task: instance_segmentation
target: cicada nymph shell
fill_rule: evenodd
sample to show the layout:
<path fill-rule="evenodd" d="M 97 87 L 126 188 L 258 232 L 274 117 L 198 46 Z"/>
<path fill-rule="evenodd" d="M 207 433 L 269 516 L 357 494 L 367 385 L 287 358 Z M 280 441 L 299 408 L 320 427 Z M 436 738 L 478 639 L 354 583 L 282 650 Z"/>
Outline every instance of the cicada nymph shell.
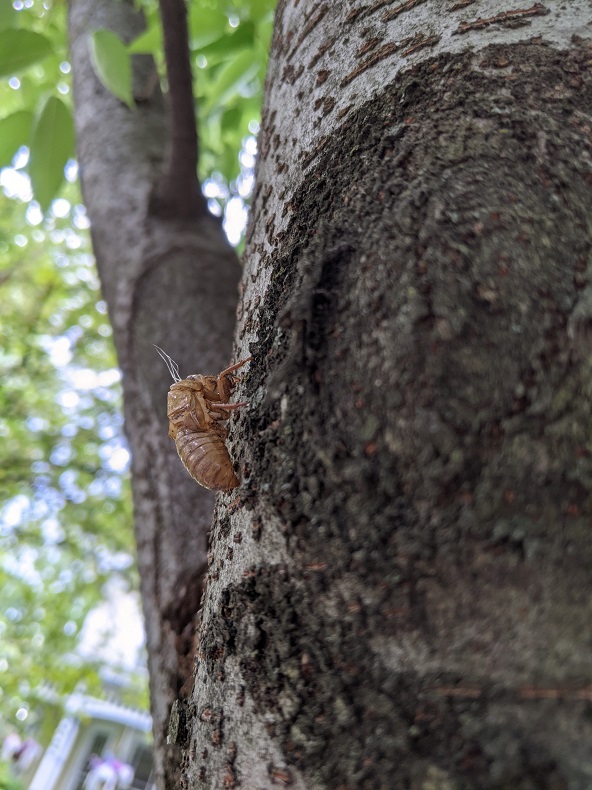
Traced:
<path fill-rule="evenodd" d="M 238 486 L 239 481 L 236 475 L 225 443 L 227 432 L 223 423 L 228 419 L 230 411 L 248 404 L 228 402 L 239 378 L 233 372 L 248 362 L 251 358 L 246 359 L 224 370 L 217 376 L 191 375 L 184 379 L 180 378 L 178 367 L 168 355 L 156 346 L 165 361 L 174 380 L 169 391 L 167 401 L 167 414 L 169 421 L 169 437 L 175 441 L 177 452 L 189 474 L 197 483 L 210 490 L 227 491 Z"/>

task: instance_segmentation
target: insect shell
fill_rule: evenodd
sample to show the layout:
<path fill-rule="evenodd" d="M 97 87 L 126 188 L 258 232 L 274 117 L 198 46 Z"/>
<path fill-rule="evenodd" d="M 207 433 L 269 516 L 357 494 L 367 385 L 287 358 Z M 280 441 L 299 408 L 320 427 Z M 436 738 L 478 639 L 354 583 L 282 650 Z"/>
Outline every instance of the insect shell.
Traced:
<path fill-rule="evenodd" d="M 234 470 L 225 442 L 227 434 L 226 428 L 221 424 L 229 418 L 229 412 L 248 404 L 228 402 L 239 379 L 233 372 L 248 362 L 251 357 L 225 369 L 217 376 L 193 375 L 181 380 L 177 364 L 160 348 L 155 347 L 165 361 L 174 381 L 169 390 L 167 401 L 167 414 L 169 421 L 169 437 L 175 441 L 177 452 L 186 469 L 196 482 L 207 489 L 218 491 L 228 491 L 238 486 L 239 482 Z"/>

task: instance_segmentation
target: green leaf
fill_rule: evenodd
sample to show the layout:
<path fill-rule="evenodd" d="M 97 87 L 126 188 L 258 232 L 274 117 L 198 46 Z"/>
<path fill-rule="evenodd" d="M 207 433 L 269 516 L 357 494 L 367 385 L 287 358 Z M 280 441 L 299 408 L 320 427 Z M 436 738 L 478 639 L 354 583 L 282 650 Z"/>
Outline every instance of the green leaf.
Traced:
<path fill-rule="evenodd" d="M 192 49 L 197 50 L 221 38 L 225 34 L 228 23 L 226 15 L 220 11 L 210 10 L 192 6 L 189 15 L 188 21 L 190 45 Z"/>
<path fill-rule="evenodd" d="M 33 118 L 32 113 L 27 111 L 19 111 L 0 119 L 0 168 L 9 165 L 20 146 L 24 145 L 28 145 Z"/>
<path fill-rule="evenodd" d="M 133 107 L 132 88 L 132 78 L 131 57 L 126 47 L 119 37 L 111 31 L 106 29 L 100 29 L 93 32 L 90 39 L 90 54 L 94 70 L 100 80 L 109 91 L 130 107 Z"/>
<path fill-rule="evenodd" d="M 243 112 L 241 107 L 234 106 L 225 110 L 221 120 L 221 129 L 223 133 L 234 132 L 237 130 L 242 119 Z"/>
<path fill-rule="evenodd" d="M 239 51 L 253 46 L 255 38 L 256 28 L 252 22 L 246 21 L 240 25 L 230 33 L 226 33 L 211 43 L 200 47 L 198 51 L 209 59 L 213 56 L 225 58 Z"/>
<path fill-rule="evenodd" d="M 62 183 L 64 167 L 74 153 L 74 126 L 71 112 L 61 99 L 51 96 L 47 100 L 33 127 L 30 151 L 29 172 L 35 197 L 40 204 L 42 210 L 46 211 Z"/>
<path fill-rule="evenodd" d="M 155 54 L 161 51 L 163 46 L 162 37 L 162 27 L 158 24 L 154 24 L 138 36 L 127 48 L 128 53 L 133 54 L 139 54 L 144 53 L 151 54 Z"/>
<path fill-rule="evenodd" d="M 4 29 L 8 27 L 14 27 L 18 26 L 18 22 L 17 11 L 9 0 L 0 0 L 0 29 Z"/>
<path fill-rule="evenodd" d="M 239 53 L 221 68 L 215 78 L 210 89 L 210 97 L 209 108 L 224 105 L 229 99 L 237 94 L 252 81 L 259 71 L 259 62 L 255 60 L 252 50 L 247 50 Z"/>
<path fill-rule="evenodd" d="M 29 30 L 17 28 L 6 28 L 0 31 L 0 77 L 9 76 L 45 58 L 52 53 L 52 46 L 50 40 L 44 36 Z"/>
<path fill-rule="evenodd" d="M 257 22 L 263 19 L 268 19 L 273 17 L 274 8 L 276 4 L 275 0 L 247 0 L 244 4 L 248 12 L 248 18 Z"/>

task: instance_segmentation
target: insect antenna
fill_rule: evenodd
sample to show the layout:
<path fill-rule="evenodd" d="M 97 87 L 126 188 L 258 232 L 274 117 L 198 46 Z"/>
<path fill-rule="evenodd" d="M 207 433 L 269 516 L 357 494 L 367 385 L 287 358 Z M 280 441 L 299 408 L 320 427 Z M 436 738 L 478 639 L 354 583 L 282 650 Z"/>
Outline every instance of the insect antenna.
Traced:
<path fill-rule="evenodd" d="M 172 377 L 175 382 L 181 381 L 181 377 L 177 363 L 162 349 L 156 345 L 153 344 L 161 358 L 164 360 L 168 370 Z"/>

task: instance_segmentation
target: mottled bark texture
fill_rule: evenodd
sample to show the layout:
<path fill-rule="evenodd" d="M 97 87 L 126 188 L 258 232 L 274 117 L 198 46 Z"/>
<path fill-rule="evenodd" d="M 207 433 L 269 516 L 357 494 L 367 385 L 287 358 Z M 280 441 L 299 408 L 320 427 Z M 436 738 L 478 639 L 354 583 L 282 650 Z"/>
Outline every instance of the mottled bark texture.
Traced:
<path fill-rule="evenodd" d="M 239 499 L 221 498 L 210 540 L 210 563 L 200 631 L 195 688 L 175 737 L 185 747 L 183 787 L 194 788 L 449 788 L 589 788 L 592 784 L 592 531 L 592 334 L 592 74 L 590 3 L 433 2 L 320 3 L 280 0 L 266 92 L 256 190 L 246 254 L 236 356 L 254 356 L 237 397 L 252 404 L 234 419 L 232 453 L 242 466 Z"/>
<path fill-rule="evenodd" d="M 217 220 L 208 215 L 196 189 L 184 184 L 182 206 L 173 207 L 169 189 L 159 190 L 165 150 L 170 144 L 166 108 L 153 62 L 149 57 L 136 57 L 134 80 L 135 109 L 128 109 L 99 83 L 89 61 L 88 38 L 91 31 L 106 26 L 128 42 L 142 30 L 143 22 L 130 3 L 113 0 L 71 0 L 70 26 L 78 152 L 84 198 L 92 224 L 92 239 L 105 298 L 108 304 L 123 381 L 126 432 L 132 453 L 132 481 L 141 589 L 146 622 L 157 785 L 175 787 L 179 759 L 172 753 L 166 761 L 166 726 L 172 701 L 190 690 L 195 647 L 194 638 L 205 560 L 205 536 L 211 522 L 212 495 L 198 487 L 183 468 L 167 435 L 166 396 L 171 380 L 152 343 L 160 345 L 177 360 L 183 375 L 196 372 L 216 373 L 228 364 L 235 314 L 239 266 Z"/>

